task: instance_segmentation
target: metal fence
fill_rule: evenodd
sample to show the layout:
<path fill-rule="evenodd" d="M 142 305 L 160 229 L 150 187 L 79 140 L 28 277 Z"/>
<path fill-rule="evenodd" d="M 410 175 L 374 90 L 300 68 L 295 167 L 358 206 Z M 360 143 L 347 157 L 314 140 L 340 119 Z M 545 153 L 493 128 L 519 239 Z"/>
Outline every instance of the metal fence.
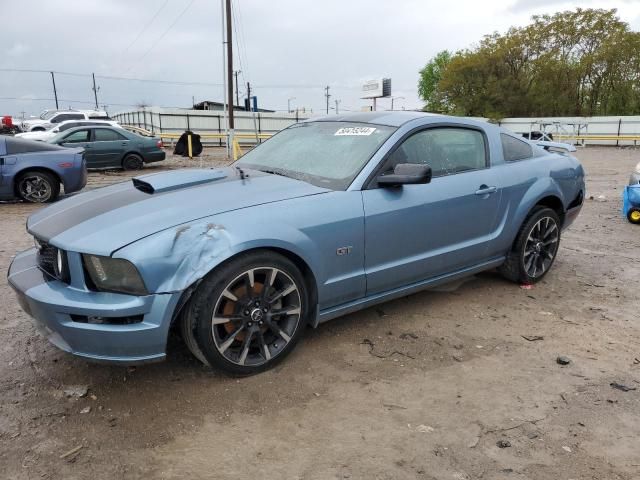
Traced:
<path fill-rule="evenodd" d="M 553 140 L 583 145 L 640 146 L 640 116 L 622 116 L 618 117 L 606 116 L 598 117 L 553 117 L 531 118 L 506 118 L 498 123 L 502 126 L 517 133 L 527 133 L 537 131 L 553 134 Z"/>
<path fill-rule="evenodd" d="M 173 140 L 177 136 L 186 130 L 190 130 L 201 135 L 203 144 L 223 146 L 225 142 L 225 119 L 222 111 L 206 110 L 167 109 L 154 107 L 150 107 L 120 112 L 111 117 L 119 123 L 136 127 L 146 130 L 159 137 L 166 135 L 165 139 Z M 307 119 L 311 115 L 300 112 L 286 113 L 256 112 L 239 112 L 234 112 L 236 139 L 242 144 L 254 144 L 263 140 L 294 123 Z"/>
<path fill-rule="evenodd" d="M 552 134 L 554 140 L 586 146 L 591 145 L 636 146 L 640 145 L 640 116 L 623 116 L 619 117 L 550 117 L 528 118 L 504 118 L 498 124 L 516 133 L 526 133 L 538 131 Z M 144 129 L 159 137 L 172 141 L 187 129 L 201 135 L 203 144 L 225 146 L 225 120 L 222 111 L 204 110 L 169 109 L 154 107 L 147 107 L 117 113 L 112 117 L 120 123 Z M 289 113 L 254 112 L 235 112 L 235 130 L 237 141 L 243 145 L 252 145 L 263 140 L 294 123 L 310 118 L 311 114 L 299 112 Z"/>

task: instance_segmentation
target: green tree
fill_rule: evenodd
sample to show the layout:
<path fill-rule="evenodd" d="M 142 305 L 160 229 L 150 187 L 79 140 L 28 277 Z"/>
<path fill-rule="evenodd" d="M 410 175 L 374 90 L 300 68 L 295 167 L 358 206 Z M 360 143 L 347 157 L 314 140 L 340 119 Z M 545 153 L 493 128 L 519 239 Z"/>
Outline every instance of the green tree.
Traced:
<path fill-rule="evenodd" d="M 459 52 L 440 63 L 444 67 L 429 69 L 431 64 L 436 65 L 435 58 L 421 71 L 420 93 L 430 111 L 443 105 L 439 110 L 457 114 L 498 118 L 505 117 L 627 115 L 640 113 L 640 33 L 631 31 L 628 25 L 617 17 L 616 10 L 579 9 L 534 17 L 531 24 L 520 28 L 512 28 L 504 34 L 495 33 L 484 37 L 476 47 Z"/>
<path fill-rule="evenodd" d="M 450 106 L 446 97 L 442 95 L 438 87 L 443 72 L 446 68 L 451 60 L 452 56 L 449 51 L 443 50 L 431 59 L 420 72 L 420 77 L 418 85 L 418 91 L 419 95 L 426 103 L 424 110 L 427 111 L 444 113 L 450 111 Z"/>

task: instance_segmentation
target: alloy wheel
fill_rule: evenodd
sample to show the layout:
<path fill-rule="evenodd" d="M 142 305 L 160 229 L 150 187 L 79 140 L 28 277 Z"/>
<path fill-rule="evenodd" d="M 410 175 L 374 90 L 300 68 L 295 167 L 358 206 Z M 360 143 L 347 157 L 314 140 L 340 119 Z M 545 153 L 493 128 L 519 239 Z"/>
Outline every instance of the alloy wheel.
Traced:
<path fill-rule="evenodd" d="M 19 187 L 20 196 L 29 201 L 38 203 L 45 202 L 50 198 L 52 193 L 51 186 L 47 180 L 37 174 L 24 177 L 20 182 Z"/>
<path fill-rule="evenodd" d="M 545 216 L 535 223 L 528 235 L 525 245 L 523 259 L 525 270 L 530 277 L 535 278 L 542 276 L 549 268 L 553 262 L 558 249 L 559 235 L 559 231 L 557 223 L 553 218 Z"/>
<path fill-rule="evenodd" d="M 216 350 L 229 361 L 241 366 L 258 366 L 264 364 L 279 355 L 291 340 L 299 326 L 302 315 L 302 299 L 299 287 L 287 273 L 274 267 L 256 267 L 244 272 L 229 282 L 216 302 L 212 316 L 212 332 Z"/>

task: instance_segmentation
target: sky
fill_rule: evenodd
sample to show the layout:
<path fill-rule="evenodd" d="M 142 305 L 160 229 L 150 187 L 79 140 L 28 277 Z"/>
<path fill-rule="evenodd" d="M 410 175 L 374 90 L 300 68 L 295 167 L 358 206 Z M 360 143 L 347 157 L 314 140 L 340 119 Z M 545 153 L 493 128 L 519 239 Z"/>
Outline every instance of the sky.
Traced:
<path fill-rule="evenodd" d="M 240 97 L 246 96 L 246 82 L 250 82 L 260 107 L 281 111 L 296 107 L 324 114 L 326 107 L 324 86 L 329 86 L 331 113 L 335 113 L 337 99 L 339 112 L 358 111 L 372 102 L 361 99 L 363 82 L 380 77 L 391 77 L 394 108 L 418 109 L 423 106 L 417 94 L 419 71 L 430 58 L 443 49 L 456 50 L 473 46 L 486 34 L 506 31 L 509 27 L 526 25 L 532 15 L 582 8 L 617 8 L 619 17 L 635 30 L 640 30 L 640 0 L 274 0 L 233 0 L 234 28 L 234 69 L 239 71 Z M 61 108 L 92 108 L 94 100 L 91 73 L 97 75 L 98 102 L 112 114 L 138 104 L 189 108 L 193 100 L 223 100 L 222 41 L 220 0 L 0 0 L 0 115 L 29 116 L 55 107 L 50 71 L 56 71 L 55 79 Z M 391 99 L 379 99 L 378 109 L 391 109 Z M 45 72 L 9 72 L 13 70 L 41 70 Z"/>

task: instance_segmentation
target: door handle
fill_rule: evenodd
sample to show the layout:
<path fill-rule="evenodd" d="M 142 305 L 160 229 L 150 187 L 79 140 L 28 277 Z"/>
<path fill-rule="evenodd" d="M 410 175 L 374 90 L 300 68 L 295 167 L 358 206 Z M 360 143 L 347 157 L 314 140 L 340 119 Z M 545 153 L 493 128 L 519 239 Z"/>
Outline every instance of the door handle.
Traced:
<path fill-rule="evenodd" d="M 497 191 L 497 187 L 496 186 L 492 186 L 490 187 L 486 185 L 481 185 L 479 189 L 475 192 L 475 195 L 481 196 L 495 193 Z"/>

